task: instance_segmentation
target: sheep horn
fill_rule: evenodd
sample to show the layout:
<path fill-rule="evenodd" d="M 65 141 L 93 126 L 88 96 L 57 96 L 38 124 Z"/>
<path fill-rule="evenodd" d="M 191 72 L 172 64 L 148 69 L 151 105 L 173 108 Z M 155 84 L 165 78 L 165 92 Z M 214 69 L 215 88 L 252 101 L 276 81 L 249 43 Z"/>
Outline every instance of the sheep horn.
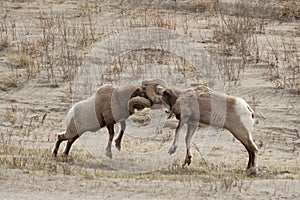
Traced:
<path fill-rule="evenodd" d="M 134 109 L 136 109 L 140 110 L 145 108 L 146 107 L 151 107 L 151 102 L 150 100 L 143 97 L 137 96 L 138 97 L 134 97 L 129 100 L 128 105 L 128 109 L 130 114 L 133 114 L 134 113 Z"/>
<path fill-rule="evenodd" d="M 149 84 L 154 84 L 161 85 L 163 87 L 167 87 L 167 84 L 165 80 L 158 78 L 157 79 L 153 79 L 145 80 L 142 82 L 142 87 L 144 88 Z"/>
<path fill-rule="evenodd" d="M 162 95 L 163 91 L 167 88 L 167 83 L 162 79 L 156 78 L 158 79 L 151 79 L 145 80 L 142 82 L 142 86 L 145 91 L 147 98 L 149 98 L 150 99 L 152 103 L 156 104 L 160 104 L 161 102 L 159 95 Z"/>

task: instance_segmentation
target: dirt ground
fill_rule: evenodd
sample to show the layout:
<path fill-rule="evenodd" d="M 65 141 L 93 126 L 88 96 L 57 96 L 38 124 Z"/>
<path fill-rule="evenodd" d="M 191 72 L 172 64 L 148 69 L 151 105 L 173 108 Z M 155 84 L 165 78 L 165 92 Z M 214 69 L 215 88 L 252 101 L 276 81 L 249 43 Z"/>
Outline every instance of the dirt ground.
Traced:
<path fill-rule="evenodd" d="M 73 145 L 68 160 L 61 157 L 55 159 L 50 155 L 56 139 L 56 133 L 64 131 L 64 119 L 72 103 L 72 97 L 74 90 L 73 68 L 60 68 L 51 64 L 80 65 L 95 45 L 112 35 L 138 27 L 155 26 L 176 30 L 181 34 L 186 34 L 214 55 L 220 53 L 221 40 L 213 36 L 218 30 L 215 16 L 208 11 L 206 1 L 153 1 L 153 3 L 132 1 L 90 1 L 84 2 L 72 0 L 68 1 L 26 1 L 0 1 L 1 11 L 0 82 L 0 191 L 1 199 L 152 199 L 300 199 L 300 106 L 299 59 L 300 33 L 299 18 L 285 21 L 280 18 L 266 18 L 263 24 L 263 29 L 255 32 L 255 52 L 257 63 L 253 58 L 241 71 L 237 81 L 225 81 L 226 93 L 241 97 L 246 100 L 255 112 L 255 124 L 252 136 L 259 149 L 258 158 L 258 173 L 249 177 L 245 171 L 248 157 L 246 150 L 228 131 L 222 129 L 220 138 L 210 153 L 203 158 L 196 149 L 192 147 L 193 159 L 191 166 L 181 168 L 185 152 L 179 152 L 179 156 L 167 165 L 146 173 L 135 173 L 118 170 L 106 165 L 107 160 L 103 158 L 96 158 L 86 146 L 85 142 L 93 136 L 87 134 Z M 285 71 L 275 74 L 277 68 L 272 68 L 274 59 L 278 64 L 279 70 L 290 57 L 297 58 L 293 78 L 282 79 L 289 74 Z M 58 38 L 56 30 L 69 30 L 64 40 L 69 42 L 62 49 L 63 42 L 51 45 L 51 37 Z M 169 145 L 172 138 L 176 120 L 168 120 L 170 135 Z M 70 49 L 71 58 L 67 56 L 51 60 L 52 55 L 64 54 L 65 49 Z M 125 135 L 123 147 L 134 151 L 129 140 Z M 220 1 L 220 6 L 231 8 L 234 1 Z M 199 129 L 196 134 L 203 140 L 204 129 Z M 46 41 L 45 36 L 49 42 L 49 49 L 45 48 L 46 44 L 38 41 Z M 40 56 L 46 50 L 50 52 L 48 56 Z M 187 79 L 193 80 L 193 76 L 187 72 Z M 106 144 L 107 133 L 102 136 Z M 104 147 L 99 141 L 99 147 L 102 151 Z M 69 29 L 63 29 L 64 22 Z M 242 60 L 232 55 L 232 59 Z M 119 153 L 113 148 L 113 154 Z M 237 73 L 233 70 L 226 73 Z M 74 60 L 70 64 L 66 60 Z M 130 60 L 126 57 L 124 62 Z"/>

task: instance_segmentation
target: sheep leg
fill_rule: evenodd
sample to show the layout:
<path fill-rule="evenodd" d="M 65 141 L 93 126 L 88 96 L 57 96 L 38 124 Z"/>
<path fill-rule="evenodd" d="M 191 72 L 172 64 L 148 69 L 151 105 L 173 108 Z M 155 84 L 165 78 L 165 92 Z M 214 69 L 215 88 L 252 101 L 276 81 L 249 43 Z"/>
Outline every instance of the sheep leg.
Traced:
<path fill-rule="evenodd" d="M 79 137 L 79 135 L 77 135 L 73 138 L 68 140 L 66 147 L 64 151 L 64 155 L 67 156 L 68 156 L 70 149 L 72 145 Z"/>
<path fill-rule="evenodd" d="M 114 124 L 109 124 L 108 123 L 107 128 L 109 132 L 109 139 L 106 149 L 106 156 L 110 158 L 112 158 L 111 146 L 113 138 L 114 138 Z"/>
<path fill-rule="evenodd" d="M 256 155 L 258 151 L 258 150 L 255 144 L 252 140 L 250 137 L 249 142 L 246 146 L 243 142 L 243 144 L 247 150 L 249 157 L 248 163 L 247 166 L 247 174 L 250 175 L 255 175 L 257 174 L 257 170 Z"/>
<path fill-rule="evenodd" d="M 57 136 L 57 140 L 54 148 L 52 152 L 52 154 L 55 158 L 57 156 L 58 150 L 61 143 L 62 142 L 68 139 L 66 137 L 65 139 L 65 134 L 61 134 Z"/>
<path fill-rule="evenodd" d="M 256 145 L 252 139 L 251 134 L 252 133 L 246 133 L 246 137 L 244 134 L 237 134 L 233 133 L 233 134 L 243 145 L 246 149 L 248 153 L 249 157 L 248 163 L 247 166 L 247 170 L 254 171 L 250 173 L 253 174 L 257 173 L 255 171 L 257 167 L 256 159 L 256 155 L 258 151 L 258 149 Z"/>
<path fill-rule="evenodd" d="M 120 151 L 121 149 L 121 141 L 126 128 L 126 124 L 125 121 L 121 121 L 120 124 L 121 124 L 121 128 L 120 132 L 115 140 L 115 144 L 116 148 Z"/>
<path fill-rule="evenodd" d="M 189 165 L 191 164 L 191 159 L 192 157 L 190 151 L 190 146 L 192 137 L 194 134 L 198 126 L 198 125 L 197 121 L 196 123 L 188 123 L 188 127 L 187 134 L 185 139 L 186 145 L 186 157 L 184 162 L 182 166 L 183 168 L 186 164 Z"/>
<path fill-rule="evenodd" d="M 174 153 L 175 153 L 176 150 L 178 146 L 177 142 L 178 143 L 179 132 L 180 132 L 183 126 L 186 122 L 186 120 L 184 121 L 181 119 L 180 118 L 177 128 L 176 126 L 174 141 L 173 139 L 173 143 L 168 152 L 170 155 Z"/>

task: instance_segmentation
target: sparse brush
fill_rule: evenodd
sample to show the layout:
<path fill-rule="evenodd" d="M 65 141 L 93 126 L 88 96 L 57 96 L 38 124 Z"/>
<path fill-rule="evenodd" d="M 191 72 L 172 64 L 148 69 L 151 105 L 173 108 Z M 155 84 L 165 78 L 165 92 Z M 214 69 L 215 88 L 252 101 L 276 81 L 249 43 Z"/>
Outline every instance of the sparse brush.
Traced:
<path fill-rule="evenodd" d="M 31 59 L 29 54 L 24 50 L 19 50 L 18 53 L 13 56 L 13 59 L 16 63 L 16 68 L 27 68 L 29 66 Z"/>
<path fill-rule="evenodd" d="M 17 120 L 17 114 L 18 108 L 15 106 L 11 105 L 11 107 L 6 109 L 6 113 L 5 115 L 6 119 L 7 119 L 12 123 L 10 124 L 15 124 Z"/>
<path fill-rule="evenodd" d="M 18 75 L 12 72 L 8 73 L 10 74 L 6 74 L 0 75 L 0 77 L 2 80 L 5 87 L 3 88 L 0 89 L 6 90 L 10 88 L 14 88 L 18 86 Z"/>
<path fill-rule="evenodd" d="M 290 21 L 299 20 L 300 18 L 300 2 L 297 0 L 284 0 L 281 5 L 278 9 L 278 18 L 283 21 Z"/>
<path fill-rule="evenodd" d="M 11 40 L 9 36 L 6 34 L 1 34 L 0 41 L 0 51 L 7 47 L 11 44 Z"/>
<path fill-rule="evenodd" d="M 214 56 L 219 62 L 218 66 L 221 73 L 222 73 L 222 77 L 225 82 L 233 82 L 237 84 L 241 78 L 241 75 L 246 65 L 247 64 L 254 60 L 258 63 L 260 56 L 256 38 L 253 36 L 257 31 L 262 32 L 265 16 L 263 10 L 265 5 L 264 2 L 255 4 L 251 2 L 240 1 L 233 4 L 233 8 L 229 8 L 232 10 L 226 10 L 226 8 L 221 8 L 217 11 L 218 17 L 213 19 L 211 26 L 214 32 L 214 38 L 217 43 L 217 49 Z"/>
<path fill-rule="evenodd" d="M 289 90 L 294 93 L 300 94 L 300 74 L 299 55 L 297 45 L 294 40 L 286 41 L 286 39 L 282 37 L 281 41 L 283 53 L 283 56 L 280 56 L 280 47 L 275 47 L 269 40 L 268 43 L 271 49 L 270 53 L 269 66 L 263 75 L 268 80 L 274 83 L 274 87 L 278 89 L 285 89 Z"/>
<path fill-rule="evenodd" d="M 235 85 L 237 85 L 241 79 L 242 78 L 242 74 L 245 67 L 245 63 L 240 59 L 235 59 L 228 57 L 224 56 L 221 60 L 217 65 L 218 68 L 220 72 L 224 82 L 227 82 L 232 83 Z"/>

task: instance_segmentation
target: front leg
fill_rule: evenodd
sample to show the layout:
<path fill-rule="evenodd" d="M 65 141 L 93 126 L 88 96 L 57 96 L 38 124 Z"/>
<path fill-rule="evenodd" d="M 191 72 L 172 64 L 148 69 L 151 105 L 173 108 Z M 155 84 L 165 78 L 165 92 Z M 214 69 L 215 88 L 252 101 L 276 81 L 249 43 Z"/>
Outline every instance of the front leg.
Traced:
<path fill-rule="evenodd" d="M 106 156 L 110 158 L 112 158 L 111 146 L 113 138 L 114 138 L 114 124 L 109 124 L 108 123 L 107 128 L 109 132 L 109 138 L 108 143 L 106 149 Z"/>
<path fill-rule="evenodd" d="M 121 148 L 121 144 L 122 138 L 126 128 L 126 123 L 125 121 L 121 121 L 120 124 L 121 124 L 121 128 L 120 132 L 115 140 L 115 145 L 116 147 L 120 152 Z"/>
<path fill-rule="evenodd" d="M 178 144 L 179 132 L 180 132 L 182 128 L 185 123 L 185 121 L 179 120 L 178 126 L 176 127 L 174 141 L 173 139 L 173 143 L 168 152 L 170 155 L 176 152 L 177 146 L 178 148 Z"/>
<path fill-rule="evenodd" d="M 192 156 L 191 155 L 190 150 L 190 146 L 192 137 L 196 130 L 198 126 L 199 122 L 195 122 L 193 123 L 188 123 L 188 128 L 186 138 L 185 140 L 186 144 L 186 157 L 184 162 L 182 166 L 184 167 L 186 164 L 189 165 L 190 165 Z"/>

